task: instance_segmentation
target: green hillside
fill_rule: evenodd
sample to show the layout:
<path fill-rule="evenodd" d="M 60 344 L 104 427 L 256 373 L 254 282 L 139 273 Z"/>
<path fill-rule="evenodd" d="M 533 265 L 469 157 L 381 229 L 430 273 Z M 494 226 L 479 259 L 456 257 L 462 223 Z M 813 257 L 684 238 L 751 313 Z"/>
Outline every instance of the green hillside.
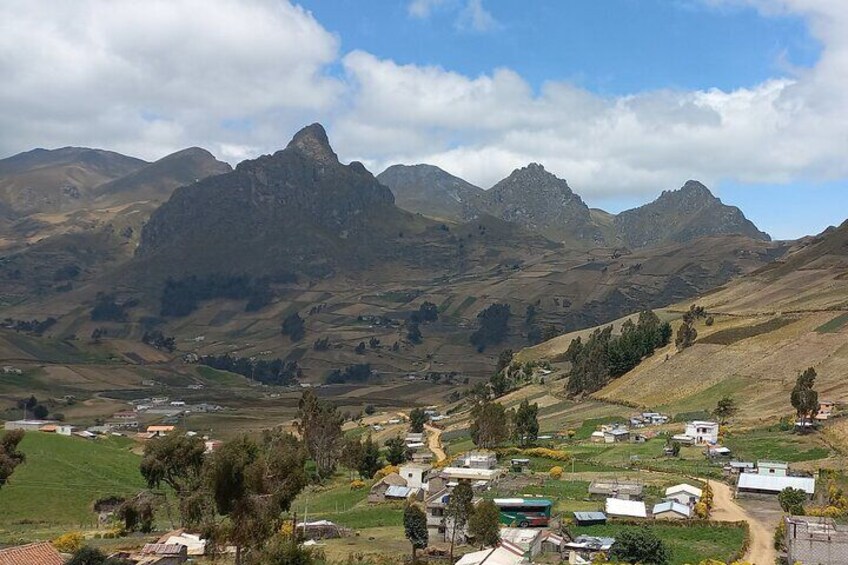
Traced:
<path fill-rule="evenodd" d="M 95 526 L 98 519 L 92 510 L 93 502 L 103 496 L 133 494 L 145 487 L 138 469 L 140 457 L 130 451 L 131 441 L 118 437 L 94 441 L 39 432 L 28 432 L 19 447 L 26 455 L 26 462 L 17 468 L 10 480 L 0 491 L 0 542 L 51 537 L 63 531 Z"/>

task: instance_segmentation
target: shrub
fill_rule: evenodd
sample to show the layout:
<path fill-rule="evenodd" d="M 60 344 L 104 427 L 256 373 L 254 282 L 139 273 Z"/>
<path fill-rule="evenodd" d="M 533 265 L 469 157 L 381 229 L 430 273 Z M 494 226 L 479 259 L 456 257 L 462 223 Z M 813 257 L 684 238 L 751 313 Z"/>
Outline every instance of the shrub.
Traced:
<path fill-rule="evenodd" d="M 82 548 L 84 541 L 84 535 L 80 532 L 70 532 L 60 536 L 51 542 L 56 549 L 58 551 L 62 553 L 75 553 Z"/>
<path fill-rule="evenodd" d="M 353 490 L 360 490 L 364 488 L 365 488 L 366 484 L 364 481 L 357 479 L 350 482 L 350 489 Z"/>
<path fill-rule="evenodd" d="M 399 472 L 399 467 L 395 465 L 386 465 L 377 471 L 374 475 L 373 479 L 379 480 L 385 477 L 390 474 Z"/>
<path fill-rule="evenodd" d="M 561 479 L 562 475 L 563 475 L 563 471 L 562 467 L 558 466 L 554 466 L 549 470 L 549 474 L 551 478 L 557 480 Z"/>
<path fill-rule="evenodd" d="M 708 506 L 705 502 L 702 501 L 695 504 L 694 509 L 694 514 L 700 519 L 704 519 L 704 520 L 709 518 L 710 510 Z"/>

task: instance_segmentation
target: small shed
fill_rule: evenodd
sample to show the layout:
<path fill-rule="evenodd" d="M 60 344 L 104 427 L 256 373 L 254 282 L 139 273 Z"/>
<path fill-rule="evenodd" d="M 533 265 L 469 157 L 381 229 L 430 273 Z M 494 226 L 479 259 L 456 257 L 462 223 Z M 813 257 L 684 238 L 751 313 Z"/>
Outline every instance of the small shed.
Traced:
<path fill-rule="evenodd" d="M 687 519 L 691 517 L 691 507 L 673 500 L 668 500 L 655 504 L 652 510 L 652 514 L 655 519 Z"/>
<path fill-rule="evenodd" d="M 602 525 L 607 523 L 607 516 L 602 512 L 575 512 L 573 513 L 576 526 Z"/>
<path fill-rule="evenodd" d="M 369 493 L 368 500 L 371 503 L 375 503 L 384 502 L 387 497 L 387 491 L 392 487 L 407 487 L 407 481 L 397 473 L 390 473 L 372 486 Z"/>
<path fill-rule="evenodd" d="M 645 503 L 641 501 L 629 500 L 625 500 L 614 498 L 608 498 L 605 503 L 605 513 L 609 516 L 636 518 L 647 518 L 647 509 Z"/>
<path fill-rule="evenodd" d="M 688 506 L 693 505 L 699 501 L 702 496 L 702 490 L 696 487 L 684 483 L 670 487 L 665 490 L 665 494 L 666 500 L 673 500 L 681 504 L 684 504 Z"/>

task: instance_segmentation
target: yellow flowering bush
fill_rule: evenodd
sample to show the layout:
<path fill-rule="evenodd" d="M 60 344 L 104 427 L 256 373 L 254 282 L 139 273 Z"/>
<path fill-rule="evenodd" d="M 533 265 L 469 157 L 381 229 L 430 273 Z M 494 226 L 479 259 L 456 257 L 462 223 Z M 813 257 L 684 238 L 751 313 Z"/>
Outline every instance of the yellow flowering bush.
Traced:
<path fill-rule="evenodd" d="M 84 535 L 80 532 L 70 532 L 60 536 L 51 542 L 57 551 L 64 553 L 74 553 L 82 547 L 84 542 Z"/>
<path fill-rule="evenodd" d="M 364 481 L 358 479 L 354 480 L 350 483 L 350 489 L 353 490 L 359 490 L 365 488 L 366 484 Z"/>
<path fill-rule="evenodd" d="M 563 474 L 563 470 L 562 467 L 558 466 L 553 466 L 549 471 L 549 476 L 553 479 L 557 480 L 561 478 Z"/>

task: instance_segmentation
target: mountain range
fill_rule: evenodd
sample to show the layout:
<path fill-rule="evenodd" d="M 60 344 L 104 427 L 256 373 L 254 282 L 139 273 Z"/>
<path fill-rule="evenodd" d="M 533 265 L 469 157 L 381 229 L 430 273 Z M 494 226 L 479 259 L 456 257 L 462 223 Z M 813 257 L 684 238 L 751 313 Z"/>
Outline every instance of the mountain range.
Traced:
<path fill-rule="evenodd" d="M 151 163 L 105 151 L 85 149 L 37 150 L 0 161 L 0 208 L 8 218 L 0 222 L 3 314 L 16 319 L 56 317 L 55 337 L 86 335 L 103 326 L 113 335 L 138 338 L 151 323 L 179 337 L 206 336 L 197 352 L 215 352 L 234 346 L 246 354 L 266 352 L 292 357 L 317 373 L 363 359 L 354 346 L 372 337 L 401 347 L 364 354 L 383 369 L 411 370 L 420 363 L 445 363 L 472 372 L 494 360 L 492 349 L 479 358 L 468 355 L 468 339 L 480 312 L 493 303 L 509 304 L 513 313 L 502 346 L 532 343 L 546 326 L 567 331 L 608 321 L 637 310 L 683 300 L 767 265 L 790 249 L 791 243 L 772 242 L 734 207 L 724 205 L 701 184 L 690 180 L 680 190 L 663 193 L 656 201 L 617 215 L 591 208 L 562 180 L 535 163 L 516 170 L 486 191 L 430 165 L 394 166 L 375 177 L 360 163 L 341 164 L 319 123 L 299 131 L 284 149 L 230 167 L 200 148 L 187 149 Z M 197 290 L 190 309 L 175 317 L 161 305 L 166 288 L 189 292 L 208 284 L 203 277 L 215 277 L 215 285 L 248 284 L 252 292 L 262 288 L 260 303 L 246 310 L 244 293 L 228 287 L 218 294 Z M 310 339 L 329 339 L 335 347 L 321 350 L 279 339 L 280 321 L 294 312 L 302 315 Z M 424 328 L 423 344 L 408 341 L 403 321 L 426 301 L 438 305 L 440 320 Z M 103 294 L 129 306 L 122 322 L 95 322 L 88 314 Z M 361 317 L 394 320 L 389 326 L 362 326 Z"/>

